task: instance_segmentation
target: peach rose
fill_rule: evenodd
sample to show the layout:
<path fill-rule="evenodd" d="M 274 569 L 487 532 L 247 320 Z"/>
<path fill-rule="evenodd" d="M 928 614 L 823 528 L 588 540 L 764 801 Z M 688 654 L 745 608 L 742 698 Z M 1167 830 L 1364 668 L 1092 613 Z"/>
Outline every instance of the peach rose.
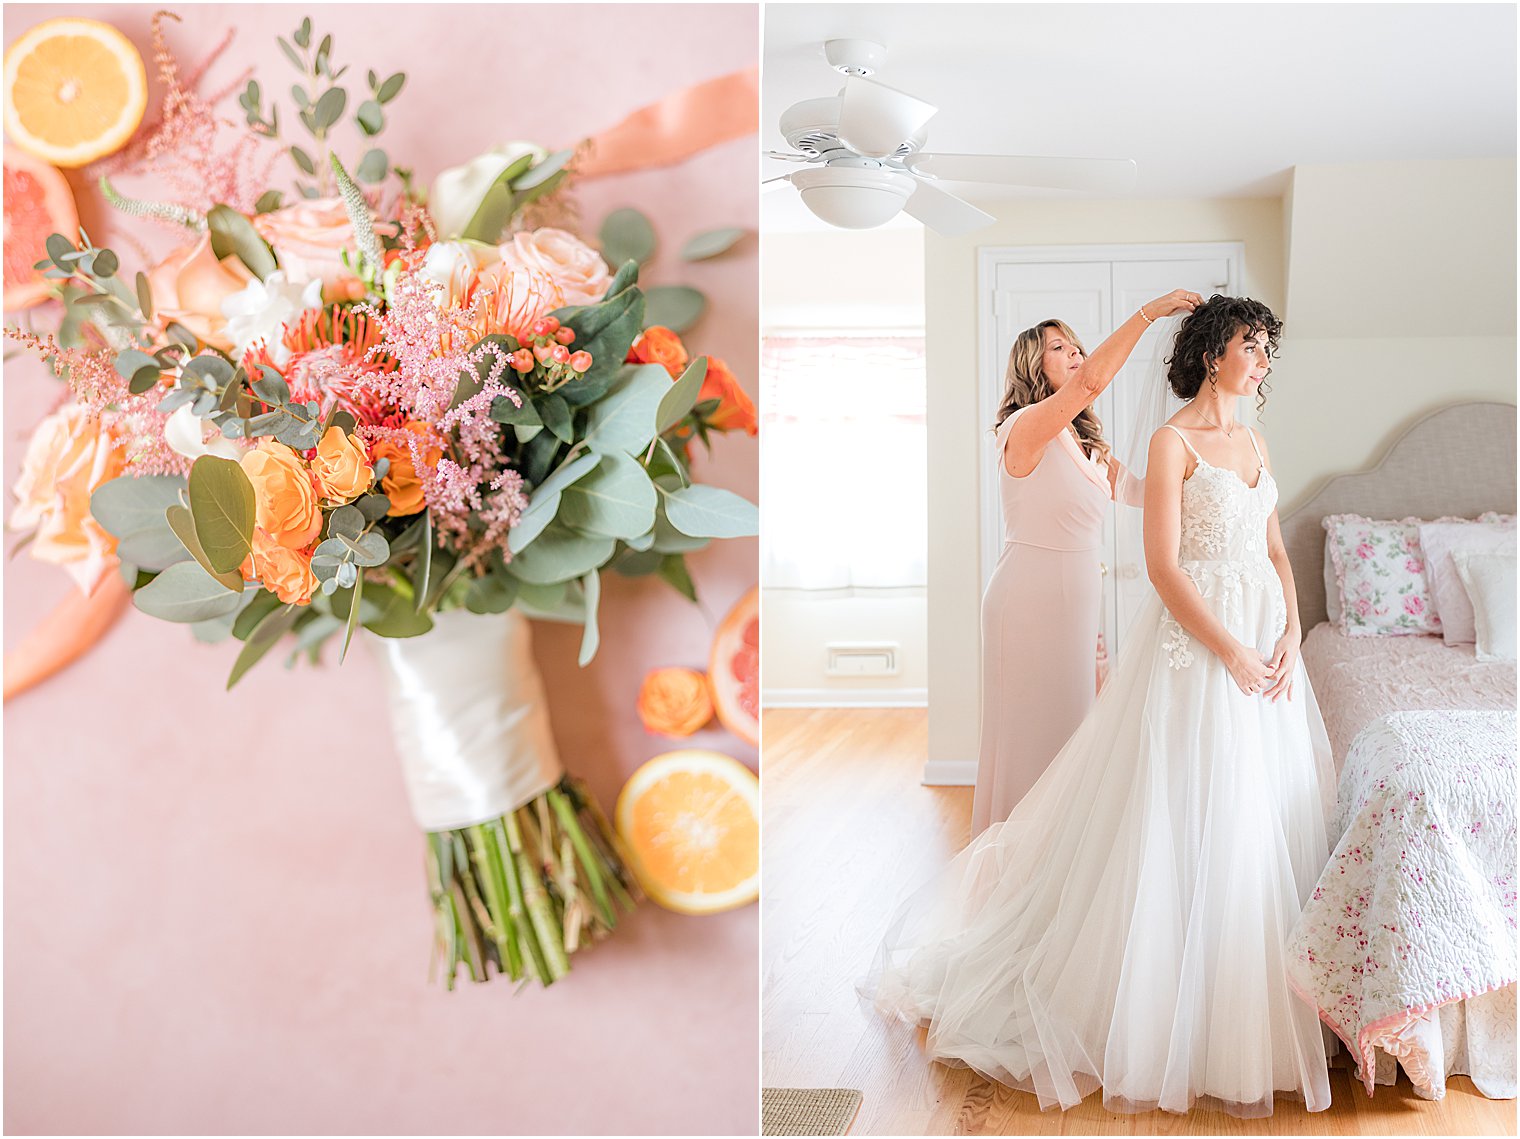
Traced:
<path fill-rule="evenodd" d="M 734 375 L 721 358 L 709 356 L 707 370 L 698 398 L 699 402 L 712 399 L 720 399 L 719 406 L 707 417 L 710 425 L 721 431 L 743 431 L 752 436 L 758 434 L 758 421 L 755 406 Z"/>
<path fill-rule="evenodd" d="M 389 498 L 391 505 L 387 512 L 388 516 L 398 517 L 418 513 L 425 507 L 425 500 L 421 481 L 416 471 L 410 446 L 402 440 L 387 438 L 376 441 L 372 449 L 373 458 L 377 461 L 383 457 L 391 462 L 379 489 Z M 405 424 L 405 429 L 425 439 L 422 450 L 424 462 L 430 467 L 434 467 L 442 456 L 442 447 L 427 424 L 413 420 Z"/>
<path fill-rule="evenodd" d="M 78 404 L 70 404 L 45 418 L 31 435 L 14 490 L 19 500 L 8 525 L 15 530 L 36 529 L 30 552 L 40 560 L 61 566 L 85 594 L 91 593 L 105 575 L 116 567 L 116 538 L 104 530 L 90 513 L 90 493 L 122 472 L 125 460 L 110 430 Z"/>
<path fill-rule="evenodd" d="M 319 585 L 312 570 L 310 558 L 300 550 L 287 547 L 274 540 L 260 528 L 255 530 L 252 554 L 244 563 L 244 578 L 257 579 L 284 603 L 302 605 L 308 603 Z"/>
<path fill-rule="evenodd" d="M 156 322 L 165 327 L 172 321 L 183 325 L 203 341 L 227 352 L 233 348 L 233 342 L 224 332 L 226 320 L 220 307 L 224 299 L 243 290 L 254 277 L 237 257 L 231 255 L 219 261 L 212 251 L 209 236 L 202 236 L 198 241 L 175 251 L 146 274 Z"/>
<path fill-rule="evenodd" d="M 702 727 L 712 718 L 714 711 L 707 679 L 703 673 L 686 668 L 670 667 L 654 670 L 645 676 L 637 701 L 638 714 L 647 730 L 674 737 L 688 737 Z"/>
<path fill-rule="evenodd" d="M 241 456 L 240 463 L 253 486 L 256 500 L 256 526 L 263 531 L 270 542 L 292 549 L 299 549 L 310 544 L 320 532 L 322 519 L 317 487 L 304 459 L 288 446 L 266 438 Z"/>
<path fill-rule="evenodd" d="M 273 249 L 280 265 L 291 283 L 303 284 L 313 279 L 322 279 L 325 291 L 348 296 L 347 283 L 357 278 L 343 263 L 339 254 L 346 248 L 353 257 L 358 252 L 353 228 L 341 198 L 305 200 L 252 218 L 254 227 Z M 390 236 L 397 232 L 394 223 L 377 223 L 373 226 L 377 235 Z"/>
<path fill-rule="evenodd" d="M 347 435 L 340 427 L 332 426 L 325 432 L 316 449 L 317 454 L 310 467 L 325 500 L 347 503 L 363 494 L 373 482 L 373 470 L 362 446 L 356 436 Z"/>
<path fill-rule="evenodd" d="M 685 370 L 689 362 L 687 350 L 677 334 L 664 326 L 652 326 L 642 332 L 631 347 L 626 362 L 643 364 L 656 363 L 664 366 L 673 380 L 678 379 Z"/>
<path fill-rule="evenodd" d="M 547 274 L 562 293 L 564 305 L 587 305 L 601 300 L 611 283 L 612 275 L 602 257 L 572 234 L 556 228 L 542 228 L 537 230 L 520 232 L 499 247 L 502 262 L 512 268 L 535 270 Z"/>

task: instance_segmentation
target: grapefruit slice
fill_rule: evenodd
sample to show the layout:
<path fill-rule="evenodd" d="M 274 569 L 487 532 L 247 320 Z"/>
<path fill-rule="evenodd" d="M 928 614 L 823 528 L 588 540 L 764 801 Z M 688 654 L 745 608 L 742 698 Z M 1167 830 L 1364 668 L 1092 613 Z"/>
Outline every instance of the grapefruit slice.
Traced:
<path fill-rule="evenodd" d="M 6 312 L 27 308 L 46 300 L 50 295 L 49 283 L 33 265 L 46 257 L 45 241 L 54 232 L 77 241 L 79 222 L 75 200 L 67 181 L 57 169 L 16 148 L 6 148 L 3 159 L 4 222 L 3 234 L 4 274 L 3 308 Z"/>
<path fill-rule="evenodd" d="M 632 865 L 645 893 L 663 907 L 687 914 L 713 914 L 755 901 L 759 888 L 759 783 L 755 775 L 739 761 L 717 752 L 687 748 L 657 756 L 638 769 L 623 788 L 616 805 L 616 827 L 629 852 Z"/>
<path fill-rule="evenodd" d="M 726 615 L 715 636 L 709 666 L 709 680 L 712 688 L 715 711 L 726 728 L 752 746 L 759 746 L 759 586 L 750 589 Z"/>
<path fill-rule="evenodd" d="M 67 17 L 45 21 L 18 38 L 4 56 L 4 128 L 13 144 L 58 167 L 79 167 L 123 148 L 141 122 L 147 105 L 146 71 L 140 53 L 122 33 L 107 23 L 83 18 Z"/>

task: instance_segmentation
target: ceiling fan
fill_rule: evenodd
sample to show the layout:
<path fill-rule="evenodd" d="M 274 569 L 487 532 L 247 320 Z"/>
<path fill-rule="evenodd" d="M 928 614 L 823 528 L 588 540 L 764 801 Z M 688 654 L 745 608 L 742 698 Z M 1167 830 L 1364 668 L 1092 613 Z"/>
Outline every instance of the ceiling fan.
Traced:
<path fill-rule="evenodd" d="M 847 79 L 839 95 L 803 100 L 781 114 L 780 130 L 795 153 L 768 151 L 769 159 L 800 164 L 806 167 L 762 180 L 770 188 L 788 182 L 799 190 L 804 205 L 821 220 L 838 227 L 859 229 L 877 227 L 903 211 L 947 237 L 968 233 L 992 223 L 995 217 L 936 186 L 937 181 L 974 182 L 1122 195 L 1133 187 L 1137 168 L 1133 160 L 966 154 L 924 153 L 928 123 L 938 110 L 934 105 L 870 79 L 886 57 L 886 47 L 866 40 L 834 39 L 824 44 L 827 62 Z"/>

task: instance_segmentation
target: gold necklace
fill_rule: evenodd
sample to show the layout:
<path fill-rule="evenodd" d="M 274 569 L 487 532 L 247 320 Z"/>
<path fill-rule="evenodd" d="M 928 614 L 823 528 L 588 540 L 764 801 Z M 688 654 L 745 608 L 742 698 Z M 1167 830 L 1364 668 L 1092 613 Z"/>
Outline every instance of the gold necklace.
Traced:
<path fill-rule="evenodd" d="M 1225 434 L 1227 438 L 1232 438 L 1233 430 L 1224 428 L 1221 424 L 1216 422 L 1203 413 L 1202 408 L 1195 408 L 1206 422 L 1220 430 Z"/>

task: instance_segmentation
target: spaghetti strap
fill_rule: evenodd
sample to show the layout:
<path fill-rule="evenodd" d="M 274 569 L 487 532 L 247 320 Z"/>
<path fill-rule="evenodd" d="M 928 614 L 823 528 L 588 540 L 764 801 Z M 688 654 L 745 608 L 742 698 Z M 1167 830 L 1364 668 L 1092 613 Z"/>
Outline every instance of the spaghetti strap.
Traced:
<path fill-rule="evenodd" d="M 1202 461 L 1200 456 L 1196 450 L 1179 429 L 1171 424 L 1164 424 L 1162 425 L 1174 431 L 1182 441 L 1195 460 Z"/>
<path fill-rule="evenodd" d="M 1248 434 L 1258 461 L 1259 466 L 1264 466 L 1264 459 L 1257 443 L 1254 432 L 1251 428 L 1247 427 Z"/>

